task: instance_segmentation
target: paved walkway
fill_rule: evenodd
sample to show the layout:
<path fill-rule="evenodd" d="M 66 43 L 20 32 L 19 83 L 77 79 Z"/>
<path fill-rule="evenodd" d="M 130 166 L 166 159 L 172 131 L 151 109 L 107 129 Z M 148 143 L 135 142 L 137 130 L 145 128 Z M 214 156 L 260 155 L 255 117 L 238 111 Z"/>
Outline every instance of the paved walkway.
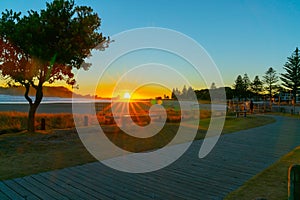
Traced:
<path fill-rule="evenodd" d="M 205 159 L 198 159 L 198 152 L 202 141 L 196 141 L 184 155 L 177 161 L 170 166 L 161 170 L 155 172 L 143 174 L 134 174 L 122 173 L 111 169 L 99 163 L 93 163 L 29 176 L 0 182 L 0 199 L 102 199 L 221 199 L 233 190 L 241 186 L 244 182 L 264 169 L 273 163 L 285 154 L 300 144 L 300 125 L 299 120 L 279 117 L 276 117 L 277 122 L 269 125 L 222 136 L 214 149 Z"/>

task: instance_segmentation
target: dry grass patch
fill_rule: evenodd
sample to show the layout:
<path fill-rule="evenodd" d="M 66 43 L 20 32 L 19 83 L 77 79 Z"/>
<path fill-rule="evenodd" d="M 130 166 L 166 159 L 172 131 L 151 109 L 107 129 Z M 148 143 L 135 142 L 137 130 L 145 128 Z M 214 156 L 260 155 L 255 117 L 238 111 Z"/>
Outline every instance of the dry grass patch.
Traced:
<path fill-rule="evenodd" d="M 77 134 L 74 130 L 57 130 L 57 131 L 30 133 L 23 132 L 0 135 L 0 180 L 8 179 L 46 171 L 68 167 L 83 164 L 89 162 L 96 161 L 87 151 L 82 144 Z"/>

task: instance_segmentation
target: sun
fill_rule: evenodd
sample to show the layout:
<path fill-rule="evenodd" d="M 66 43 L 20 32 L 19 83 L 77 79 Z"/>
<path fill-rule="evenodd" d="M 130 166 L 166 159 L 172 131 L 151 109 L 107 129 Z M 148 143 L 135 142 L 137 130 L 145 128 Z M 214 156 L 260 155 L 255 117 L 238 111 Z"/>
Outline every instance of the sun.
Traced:
<path fill-rule="evenodd" d="M 123 97 L 125 99 L 130 99 L 131 97 L 131 95 L 127 92 L 126 92 Z"/>

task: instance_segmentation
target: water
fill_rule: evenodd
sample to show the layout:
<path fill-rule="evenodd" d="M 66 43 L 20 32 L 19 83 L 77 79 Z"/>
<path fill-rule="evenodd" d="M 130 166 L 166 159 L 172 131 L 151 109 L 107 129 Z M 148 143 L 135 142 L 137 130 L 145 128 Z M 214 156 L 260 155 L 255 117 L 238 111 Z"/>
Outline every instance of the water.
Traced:
<path fill-rule="evenodd" d="M 41 104 L 54 103 L 73 103 L 71 102 L 81 103 L 100 102 L 107 102 L 110 100 L 97 100 L 85 98 L 69 98 L 51 97 L 43 97 Z M 0 94 L 0 104 L 28 104 L 28 102 L 25 98 L 24 96 L 20 96 L 6 95 Z M 33 100 L 34 101 L 35 97 L 31 97 Z"/>

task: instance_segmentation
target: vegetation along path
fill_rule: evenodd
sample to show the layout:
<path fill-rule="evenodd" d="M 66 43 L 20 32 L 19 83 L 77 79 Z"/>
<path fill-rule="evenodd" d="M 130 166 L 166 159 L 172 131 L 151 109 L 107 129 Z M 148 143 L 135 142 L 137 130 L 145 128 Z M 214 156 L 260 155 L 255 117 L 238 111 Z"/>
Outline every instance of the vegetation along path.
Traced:
<path fill-rule="evenodd" d="M 203 159 L 198 159 L 198 152 L 202 141 L 195 141 L 187 152 L 178 160 L 170 166 L 156 172 L 141 174 L 136 174 L 122 173 L 111 169 L 97 162 L 69 168 L 24 177 L 0 182 L 0 199 L 71 199 L 222 199 L 230 192 L 236 189 L 240 186 L 247 180 L 261 171 L 273 163 L 283 155 L 300 145 L 300 124 L 298 119 L 289 118 L 274 116 L 277 120 L 275 123 L 264 126 L 229 134 L 223 135 L 211 153 Z M 140 161 L 145 163 L 146 166 L 148 161 Z"/>

